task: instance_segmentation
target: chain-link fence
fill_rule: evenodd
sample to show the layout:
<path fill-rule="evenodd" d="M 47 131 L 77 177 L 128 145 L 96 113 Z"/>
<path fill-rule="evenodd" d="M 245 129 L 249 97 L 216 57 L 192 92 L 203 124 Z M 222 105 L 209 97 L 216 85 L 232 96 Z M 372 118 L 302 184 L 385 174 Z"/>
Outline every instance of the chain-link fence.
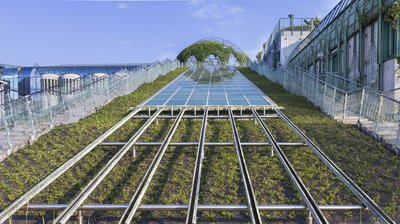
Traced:
<path fill-rule="evenodd" d="M 156 78 L 173 70 L 180 65 L 178 60 L 170 61 L 168 59 L 162 62 L 156 62 L 149 66 L 143 66 L 134 71 L 121 71 L 114 74 L 101 77 L 96 77 L 88 79 L 83 78 L 66 81 L 32 95 L 28 95 L 17 100 L 11 100 L 9 92 L 2 91 L 3 102 L 0 106 L 0 161 L 30 141 L 32 141 L 55 125 L 72 123 L 92 113 L 116 97 L 128 94 L 134 91 L 142 84 L 154 81 Z"/>
<path fill-rule="evenodd" d="M 400 154 L 400 128 L 399 115 L 400 101 L 391 98 L 378 91 L 367 88 L 356 88 L 350 91 L 345 90 L 351 85 L 356 85 L 352 82 L 346 82 L 346 80 L 338 80 L 331 75 L 327 81 L 323 78 L 306 70 L 298 68 L 294 69 L 288 69 L 281 67 L 274 69 L 268 65 L 251 62 L 249 66 L 253 71 L 265 76 L 272 81 L 278 83 L 291 93 L 297 95 L 303 96 L 326 113 L 336 119 L 350 123 L 357 123 L 377 137 L 389 144 L 393 146 L 397 154 Z M 336 83 L 338 86 L 332 85 Z"/>

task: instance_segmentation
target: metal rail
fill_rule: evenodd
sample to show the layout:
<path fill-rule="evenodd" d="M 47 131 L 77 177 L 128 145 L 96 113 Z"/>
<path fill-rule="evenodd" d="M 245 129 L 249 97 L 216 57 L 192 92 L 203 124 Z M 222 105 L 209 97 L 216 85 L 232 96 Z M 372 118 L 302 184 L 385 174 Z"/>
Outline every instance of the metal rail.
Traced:
<path fill-rule="evenodd" d="M 186 222 L 187 224 L 192 223 L 197 223 L 197 218 L 198 202 L 200 189 L 201 175 L 202 165 L 204 157 L 204 147 L 205 143 L 206 133 L 208 114 L 208 110 L 207 109 L 204 113 L 203 117 L 202 126 L 200 134 L 200 139 L 198 145 L 196 162 L 193 176 L 191 192 L 189 201 L 189 205 L 188 210 Z"/>
<path fill-rule="evenodd" d="M 229 119 L 229 115 L 208 115 L 208 119 Z M 202 119 L 203 117 L 203 115 L 187 115 L 183 116 L 183 119 Z M 162 119 L 176 119 L 177 116 L 173 115 L 161 115 L 157 118 Z M 235 115 L 236 119 L 251 119 L 254 117 L 251 115 Z M 140 115 L 132 117 L 132 119 L 146 119 L 152 117 L 148 115 Z M 270 114 L 266 115 L 261 115 L 262 118 L 279 118 L 279 116 L 275 114 Z M 221 111 L 222 112 L 223 112 L 222 108 Z"/>
<path fill-rule="evenodd" d="M 280 147 L 273 136 L 260 117 L 256 110 L 253 110 L 254 117 L 260 125 L 262 129 L 265 133 L 270 142 L 272 143 L 275 150 L 285 169 L 298 190 L 312 215 L 314 219 L 318 223 L 328 223 L 328 222 L 312 196 L 300 178 Z"/>
<path fill-rule="evenodd" d="M 250 212 L 250 216 L 252 223 L 262 223 L 261 217 L 258 208 L 256 199 L 250 178 L 246 164 L 242 147 L 234 118 L 233 112 L 229 109 L 229 115 L 231 123 L 232 131 L 234 139 L 235 146 L 239 162 L 239 164 L 246 194 L 247 201 L 248 205 L 248 208 Z"/>
<path fill-rule="evenodd" d="M 103 141 L 138 113 L 140 112 L 140 109 L 136 109 L 129 114 L 104 133 L 94 141 L 87 146 L 73 157 L 66 162 L 55 170 L 45 178 L 17 199 L 7 207 L 0 213 L 0 223 L 5 222 L 10 216 L 16 212 L 22 207 L 31 199 L 35 196 L 41 191 L 49 185 L 56 179 L 63 174 L 74 165 L 90 152 Z"/>
<path fill-rule="evenodd" d="M 127 224 L 130 223 L 135 214 L 148 187 L 159 165 L 161 160 L 163 157 L 168 146 L 185 112 L 184 108 L 180 112 L 177 118 L 173 124 L 168 134 L 163 143 L 149 167 L 145 175 L 137 189 L 128 206 L 120 220 L 119 223 L 123 223 Z"/>
<path fill-rule="evenodd" d="M 129 140 L 109 161 L 85 187 L 69 204 L 67 208 L 54 220 L 54 223 L 66 223 L 69 219 L 74 213 L 84 202 L 87 198 L 96 188 L 123 157 L 145 131 L 154 121 L 157 117 L 162 111 L 162 108 L 154 113 L 152 117 L 148 120 L 146 122 Z"/>
<path fill-rule="evenodd" d="M 184 204 L 143 204 L 138 207 L 138 211 L 187 211 L 190 205 Z M 79 207 L 77 211 L 123 211 L 128 208 L 128 204 L 84 204 Z M 241 211 L 245 212 L 249 210 L 247 205 L 232 205 L 210 204 L 200 204 L 196 207 L 198 211 Z M 273 205 L 258 205 L 258 209 L 261 211 L 304 211 L 308 210 L 307 206 L 303 205 L 295 205 L 275 204 Z M 24 211 L 62 211 L 69 205 L 65 204 L 29 204 L 23 207 Z M 325 211 L 352 211 L 368 210 L 366 207 L 359 205 L 319 205 L 320 210 Z"/>
<path fill-rule="evenodd" d="M 281 111 L 277 109 L 276 111 L 279 116 L 287 123 L 289 127 L 299 135 L 312 150 L 322 162 L 324 162 L 329 168 L 357 197 L 360 201 L 364 203 L 366 207 L 384 223 L 395 223 L 367 194 L 349 177 L 320 149 L 285 115 Z"/>
<path fill-rule="evenodd" d="M 205 141 L 204 146 L 233 146 L 236 145 L 232 142 L 206 142 Z M 241 142 L 242 147 L 243 146 L 270 146 L 271 144 L 272 143 L 266 142 Z M 200 142 L 172 142 L 168 145 L 173 146 L 198 146 Z M 160 146 L 164 143 L 160 142 L 136 142 L 132 144 L 134 145 L 132 146 Z M 278 145 L 283 146 L 306 146 L 306 144 L 302 142 L 278 142 Z M 123 146 L 127 144 L 127 142 L 104 142 L 99 145 L 103 146 Z"/>

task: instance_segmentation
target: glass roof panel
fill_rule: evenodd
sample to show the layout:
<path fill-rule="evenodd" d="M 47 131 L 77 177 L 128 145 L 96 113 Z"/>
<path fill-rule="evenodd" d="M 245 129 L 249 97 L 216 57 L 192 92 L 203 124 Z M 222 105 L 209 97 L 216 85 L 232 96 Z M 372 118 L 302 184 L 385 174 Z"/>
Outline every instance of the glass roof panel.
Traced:
<path fill-rule="evenodd" d="M 224 106 L 228 105 L 235 106 L 249 105 L 260 106 L 267 106 L 272 104 L 267 100 L 270 99 L 243 75 L 235 69 L 225 67 L 205 66 L 200 66 L 202 67 L 193 68 L 187 71 L 144 103 L 143 105 L 152 106 L 191 106 L 195 105 L 206 106 L 210 105 L 214 106 L 217 105 Z"/>

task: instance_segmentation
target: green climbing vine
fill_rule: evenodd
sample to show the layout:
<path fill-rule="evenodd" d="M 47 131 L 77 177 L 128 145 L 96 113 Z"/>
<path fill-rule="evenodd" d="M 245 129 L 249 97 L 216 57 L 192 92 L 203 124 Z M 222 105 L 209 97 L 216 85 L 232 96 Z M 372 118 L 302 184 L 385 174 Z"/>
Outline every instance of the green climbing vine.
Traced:
<path fill-rule="evenodd" d="M 208 56 L 213 55 L 219 59 L 223 64 L 228 62 L 231 55 L 233 55 L 237 59 L 239 63 L 244 64 L 248 60 L 248 56 L 246 54 L 236 51 L 231 47 L 219 42 L 215 41 L 205 41 L 201 42 L 197 42 L 182 50 L 177 57 L 179 61 L 185 63 L 189 60 L 191 56 L 194 56 L 198 62 L 204 62 Z"/>

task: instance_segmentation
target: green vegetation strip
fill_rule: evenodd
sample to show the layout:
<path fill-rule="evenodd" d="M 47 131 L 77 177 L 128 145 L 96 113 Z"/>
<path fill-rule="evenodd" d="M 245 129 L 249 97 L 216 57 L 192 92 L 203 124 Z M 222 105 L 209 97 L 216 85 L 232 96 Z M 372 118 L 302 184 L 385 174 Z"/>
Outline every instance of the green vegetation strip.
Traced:
<path fill-rule="evenodd" d="M 32 145 L 25 147 L 12 155 L 4 161 L 0 163 L 0 198 L 0 209 L 4 209 L 9 204 L 70 158 L 121 119 L 129 112 L 129 107 L 135 106 L 146 99 L 182 73 L 187 68 L 179 68 L 159 78 L 155 82 L 144 84 L 131 94 L 117 98 L 103 107 L 96 113 L 85 118 L 76 123 L 68 125 L 62 125 L 55 128 L 50 132 L 42 136 Z M 107 147 L 98 147 L 73 168 L 60 178 L 63 179 L 55 182 L 37 198 L 43 203 L 50 203 L 71 200 L 66 196 L 71 196 L 79 191 L 102 166 L 110 157 L 116 153 L 117 148 Z M 140 121 L 130 121 L 124 126 L 125 135 L 120 136 L 119 140 L 124 140 L 139 127 Z"/>
<path fill-rule="evenodd" d="M 348 175 L 388 213 L 395 221 L 400 222 L 400 159 L 387 150 L 383 144 L 375 141 L 370 137 L 359 131 L 357 126 L 340 123 L 329 117 L 302 97 L 291 94 L 278 84 L 270 81 L 266 78 L 246 68 L 241 68 L 240 71 L 279 105 L 285 107 L 284 113 L 300 128 Z M 293 162 L 296 158 L 302 161 L 310 155 L 310 151 L 289 151 L 293 149 L 287 149 L 288 155 Z M 277 140 L 290 140 L 290 136 L 285 130 L 280 128 L 280 124 L 268 121 L 267 125 L 278 125 L 279 128 L 274 128 L 273 134 L 280 136 Z M 303 175 L 313 175 L 314 172 L 322 167 L 316 164 L 314 169 L 306 168 L 304 164 L 298 164 L 294 162 L 295 168 L 304 169 Z M 332 203 L 333 195 L 331 195 L 323 200 L 321 196 L 320 202 Z M 317 194 L 323 196 L 324 188 Z M 352 199 L 346 196 L 346 201 L 351 201 Z M 319 180 L 320 183 L 327 180 Z"/>

